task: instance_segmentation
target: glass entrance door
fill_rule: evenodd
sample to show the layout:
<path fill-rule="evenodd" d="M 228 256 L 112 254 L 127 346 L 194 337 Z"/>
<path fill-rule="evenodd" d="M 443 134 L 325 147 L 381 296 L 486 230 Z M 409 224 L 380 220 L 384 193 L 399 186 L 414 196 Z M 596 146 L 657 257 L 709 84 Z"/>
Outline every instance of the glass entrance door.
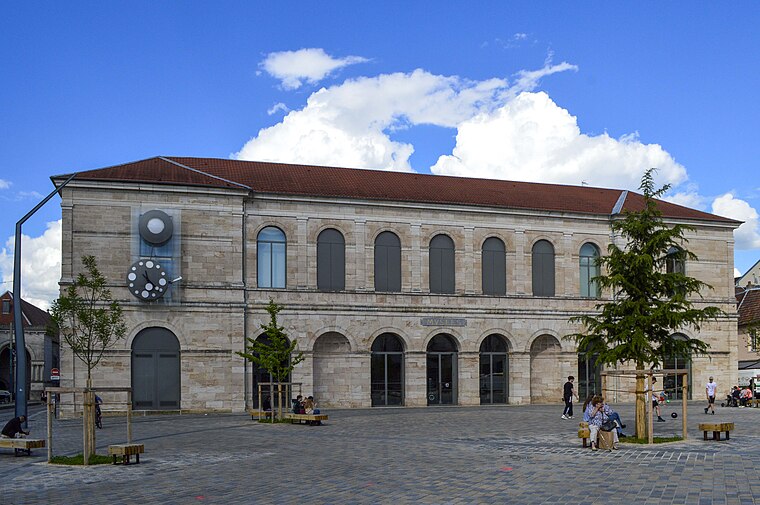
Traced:
<path fill-rule="evenodd" d="M 428 405 L 443 405 L 454 404 L 456 399 L 456 386 L 455 382 L 456 372 L 456 353 L 428 353 L 427 360 L 427 381 Z"/>

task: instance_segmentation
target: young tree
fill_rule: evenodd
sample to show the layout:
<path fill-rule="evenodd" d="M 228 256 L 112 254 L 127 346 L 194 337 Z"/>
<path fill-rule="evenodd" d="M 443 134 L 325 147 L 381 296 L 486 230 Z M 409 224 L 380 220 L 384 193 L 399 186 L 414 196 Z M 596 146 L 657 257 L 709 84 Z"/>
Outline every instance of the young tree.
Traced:
<path fill-rule="evenodd" d="M 293 354 L 297 345 L 297 340 L 289 341 L 283 327 L 278 325 L 277 314 L 284 308 L 270 299 L 266 309 L 270 317 L 269 323 L 261 326 L 267 338 L 259 340 L 247 336 L 246 352 L 237 352 L 237 354 L 265 369 L 277 383 L 280 383 L 287 378 L 297 364 L 301 363 L 305 359 L 302 352 Z M 279 401 L 279 405 L 281 412 L 283 402 Z M 278 384 L 278 394 L 282 387 Z"/>
<path fill-rule="evenodd" d="M 110 348 L 125 335 L 126 331 L 121 307 L 112 297 L 110 290 L 106 288 L 106 280 L 97 267 L 96 259 L 92 255 L 81 257 L 86 273 L 80 273 L 73 284 L 67 287 L 64 295 L 54 301 L 50 310 L 51 318 L 63 339 L 73 352 L 87 367 L 87 387 L 92 388 L 92 371 L 99 363 L 106 349 Z"/>
<path fill-rule="evenodd" d="M 686 275 L 677 268 L 666 268 L 669 261 L 682 264 L 686 259 L 697 260 L 696 255 L 684 248 L 687 241 L 683 233 L 694 229 L 685 225 L 666 225 L 657 206 L 656 199 L 669 189 L 667 185 L 655 191 L 653 177 L 654 168 L 644 174 L 640 187 L 644 197 L 644 209 L 625 213 L 623 219 L 612 221 L 611 229 L 627 241 L 625 248 L 610 244 L 606 255 L 599 259 L 603 274 L 595 278 L 601 288 L 613 293 L 613 300 L 595 305 L 599 314 L 572 317 L 571 322 L 582 323 L 586 331 L 567 336 L 576 340 L 579 349 L 598 356 L 598 362 L 608 365 L 631 362 L 640 370 L 661 365 L 668 356 L 677 355 L 707 354 L 709 345 L 703 340 L 674 338 L 674 333 L 680 329 L 690 327 L 699 332 L 702 323 L 725 314 L 717 307 L 694 308 L 691 298 L 709 285 Z M 645 405 L 643 393 L 637 393 L 636 410 L 636 437 L 645 437 Z M 644 374 L 636 378 L 636 392 L 644 391 Z"/>

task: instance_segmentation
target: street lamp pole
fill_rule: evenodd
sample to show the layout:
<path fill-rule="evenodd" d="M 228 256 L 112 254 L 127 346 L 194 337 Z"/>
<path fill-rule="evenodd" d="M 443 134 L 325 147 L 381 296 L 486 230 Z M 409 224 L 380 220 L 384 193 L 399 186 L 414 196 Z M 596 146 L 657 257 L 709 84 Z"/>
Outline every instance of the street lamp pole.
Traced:
<path fill-rule="evenodd" d="M 21 303 L 21 227 L 25 222 L 56 194 L 57 194 L 77 175 L 74 173 L 39 203 L 20 220 L 16 223 L 15 232 L 14 257 L 13 292 L 13 310 L 14 332 L 16 352 L 15 395 L 15 417 L 27 416 L 27 394 L 26 390 L 27 362 Z"/>

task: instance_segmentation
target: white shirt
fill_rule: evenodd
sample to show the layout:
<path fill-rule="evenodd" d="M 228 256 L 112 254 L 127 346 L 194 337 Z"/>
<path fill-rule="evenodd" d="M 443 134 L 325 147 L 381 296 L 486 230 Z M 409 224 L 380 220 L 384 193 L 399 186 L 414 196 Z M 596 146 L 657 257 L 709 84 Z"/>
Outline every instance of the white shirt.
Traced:
<path fill-rule="evenodd" d="M 708 396 L 713 397 L 715 396 L 715 394 L 717 387 L 717 383 L 713 382 L 708 382 L 706 385 L 706 389 Z"/>

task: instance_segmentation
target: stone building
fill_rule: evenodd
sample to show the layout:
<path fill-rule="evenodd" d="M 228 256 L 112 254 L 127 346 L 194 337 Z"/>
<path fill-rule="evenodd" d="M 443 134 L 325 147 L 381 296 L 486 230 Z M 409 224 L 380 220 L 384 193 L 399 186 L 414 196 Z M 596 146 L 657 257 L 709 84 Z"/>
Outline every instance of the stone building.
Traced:
<path fill-rule="evenodd" d="M 53 385 L 50 379 L 51 375 L 51 368 L 57 368 L 59 363 L 59 349 L 58 336 L 46 335 L 50 317 L 47 312 L 22 299 L 22 313 L 24 328 L 24 338 L 26 346 L 27 369 L 27 384 L 24 390 L 28 392 L 29 397 L 35 399 L 39 398 L 45 386 Z M 15 353 L 13 303 L 13 297 L 11 291 L 6 291 L 0 298 L 0 390 L 9 390 L 15 394 L 15 363 L 13 357 Z"/>
<path fill-rule="evenodd" d="M 307 358 L 293 370 L 291 381 L 324 406 L 347 407 L 558 402 L 566 375 L 578 377 L 581 393 L 599 388 L 598 367 L 564 335 L 580 330 L 567 319 L 591 311 L 604 296 L 590 280 L 596 273 L 595 260 L 614 239 L 609 225 L 623 210 L 642 208 L 643 196 L 620 190 L 203 158 L 160 157 L 81 173 L 62 191 L 63 241 L 62 290 L 82 271 L 80 256 L 93 253 L 115 296 L 123 305 L 128 328 L 128 338 L 109 353 L 95 372 L 95 385 L 134 388 L 135 409 L 237 411 L 256 403 L 257 385 L 269 378 L 237 355 L 247 338 L 259 338 L 268 319 L 264 307 L 271 298 L 284 307 L 279 321 Z M 736 379 L 737 341 L 733 280 L 733 231 L 738 222 L 662 201 L 659 206 L 668 222 L 690 224 L 689 247 L 700 259 L 678 267 L 713 286 L 696 304 L 716 305 L 731 315 L 702 327 L 701 333 L 683 332 L 711 343 L 711 356 L 674 357 L 670 366 L 691 366 L 693 383 L 702 385 L 710 374 L 730 382 Z M 62 386 L 84 385 L 83 367 L 67 352 L 62 352 Z"/>
<path fill-rule="evenodd" d="M 760 374 L 760 286 L 751 284 L 736 288 L 736 296 L 738 319 L 738 360 L 739 370 L 750 370 L 752 376 Z"/>

